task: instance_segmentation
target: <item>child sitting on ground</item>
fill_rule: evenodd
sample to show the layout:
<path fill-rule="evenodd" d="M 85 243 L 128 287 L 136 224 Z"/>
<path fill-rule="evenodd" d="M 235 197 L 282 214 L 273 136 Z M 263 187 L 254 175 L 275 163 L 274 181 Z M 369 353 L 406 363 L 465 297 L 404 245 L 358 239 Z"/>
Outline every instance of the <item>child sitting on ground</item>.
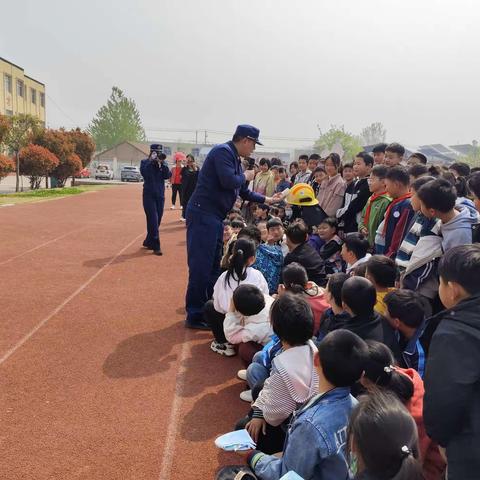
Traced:
<path fill-rule="evenodd" d="M 271 219 L 270 215 L 269 214 L 270 208 L 268 205 L 264 204 L 258 204 L 254 214 L 255 218 L 255 222 L 257 225 L 260 221 L 264 221 L 266 222 Z"/>
<path fill-rule="evenodd" d="M 240 285 L 245 283 L 255 285 L 266 295 L 268 295 L 268 285 L 262 273 L 252 268 L 255 261 L 256 244 L 251 240 L 242 238 L 236 241 L 227 271 L 222 273 L 215 284 L 212 299 L 205 304 L 204 311 L 205 320 L 213 331 L 214 339 L 211 344 L 211 349 L 215 352 L 227 356 L 231 356 L 235 355 L 235 350 L 225 337 L 223 325 L 225 316 L 229 309 L 234 290 Z"/>
<path fill-rule="evenodd" d="M 381 165 L 377 165 L 373 167 L 368 183 L 371 194 L 362 212 L 362 218 L 359 224 L 359 232 L 365 236 L 368 240 L 371 248 L 373 248 L 375 241 L 375 235 L 378 228 L 384 217 L 386 210 L 393 199 L 387 194 L 385 184 L 385 179 L 388 167 Z"/>
<path fill-rule="evenodd" d="M 398 341 L 400 355 L 397 355 L 397 359 L 400 366 L 404 368 L 414 368 L 423 379 L 427 362 L 430 343 L 434 332 L 438 325 L 438 321 L 434 317 L 430 319 L 426 319 L 425 311 L 426 311 L 425 305 L 426 301 L 421 298 L 419 294 L 410 290 L 400 289 L 388 294 L 385 298 L 386 313 L 385 317 L 396 332 Z"/>
<path fill-rule="evenodd" d="M 314 397 L 295 412 L 283 449 L 282 457 L 265 454 L 260 448 L 247 453 L 247 462 L 259 480 L 278 480 L 289 472 L 294 472 L 304 479 L 317 479 L 336 480 L 349 478 L 349 467 L 346 459 L 348 448 L 346 437 L 347 426 L 351 412 L 357 402 L 350 393 L 350 388 L 360 377 L 365 367 L 368 351 L 365 342 L 353 333 L 343 330 L 339 330 L 328 335 L 323 341 L 314 357 L 314 364 L 319 380 L 319 388 Z M 241 467 L 227 467 L 223 472 L 230 468 L 231 476 L 223 478 L 232 480 Z"/>
<path fill-rule="evenodd" d="M 317 232 L 319 237 L 324 243 L 319 252 L 320 257 L 325 261 L 325 271 L 327 275 L 344 271 L 344 263 L 341 254 L 342 245 L 343 243 L 338 234 L 338 223 L 336 218 L 332 217 L 327 217 L 318 225 Z"/>
<path fill-rule="evenodd" d="M 325 291 L 325 300 L 332 306 L 328 309 L 327 309 L 321 319 L 320 324 L 319 332 L 317 336 L 317 341 L 320 342 L 329 333 L 335 330 L 343 328 L 347 320 L 350 319 L 350 315 L 344 310 L 342 302 L 341 293 L 343 285 L 350 276 L 344 273 L 340 272 L 330 276 Z"/>
<path fill-rule="evenodd" d="M 326 300 L 325 295 L 325 290 L 317 285 L 313 282 L 308 281 L 307 272 L 303 266 L 295 262 L 283 268 L 282 276 L 283 284 L 279 284 L 278 294 L 279 296 L 286 292 L 290 292 L 294 294 L 300 294 L 309 304 L 312 310 L 314 321 L 314 335 L 317 336 L 322 315 L 330 306 Z"/>
<path fill-rule="evenodd" d="M 346 274 L 352 274 L 354 269 L 358 266 L 368 261 L 372 255 L 368 253 L 369 245 L 368 241 L 361 233 L 351 233 L 345 237 L 341 252 L 341 256 L 346 263 Z"/>
<path fill-rule="evenodd" d="M 446 309 L 435 317 L 440 323 L 432 338 L 425 378 L 425 386 L 424 419 L 427 432 L 431 438 L 446 448 L 449 478 L 471 480 L 476 479 L 480 470 L 480 457 L 478 447 L 480 443 L 480 244 L 457 246 L 448 250 L 440 261 L 439 267 L 440 283 L 440 298 Z"/>
<path fill-rule="evenodd" d="M 386 314 L 386 306 L 384 302 L 384 299 L 386 295 L 394 290 L 397 277 L 397 268 L 395 263 L 392 259 L 382 255 L 373 255 L 366 264 L 366 278 L 374 285 L 376 292 L 376 298 L 375 311 L 384 317 Z"/>
<path fill-rule="evenodd" d="M 294 262 L 301 264 L 306 269 L 309 280 L 314 282 L 318 285 L 323 286 L 326 284 L 325 266 L 324 262 L 317 252 L 308 244 L 308 228 L 302 220 L 298 220 L 286 228 L 286 239 L 289 252 L 285 258 L 284 265 L 286 266 Z"/>
<path fill-rule="evenodd" d="M 224 324 L 224 332 L 226 340 L 233 345 L 238 345 L 238 352 L 240 357 L 247 367 L 250 364 L 255 353 L 268 343 L 273 332 L 270 322 L 269 313 L 273 298 L 261 292 L 259 288 L 254 285 L 248 284 L 241 284 L 233 293 L 229 310 L 225 317 Z"/>
<path fill-rule="evenodd" d="M 408 410 L 414 419 L 418 429 L 420 457 L 425 480 L 443 480 L 445 471 L 445 462 L 441 456 L 438 445 L 429 438 L 426 432 L 423 417 L 423 403 L 425 391 L 423 382 L 418 373 L 412 368 L 402 368 L 394 367 L 394 357 L 390 349 L 382 343 L 373 341 L 367 341 L 369 353 L 369 359 L 361 380 L 362 385 L 374 396 L 379 390 L 394 394 Z"/>
<path fill-rule="evenodd" d="M 275 299 L 270 312 L 273 331 L 279 338 L 282 344 L 282 350 L 273 360 L 270 375 L 266 380 L 258 397 L 254 402 L 252 406 L 251 418 L 245 426 L 261 451 L 271 454 L 281 451 L 285 438 L 286 424 L 282 426 L 296 409 L 318 392 L 318 376 L 314 364 L 314 356 L 317 350 L 311 339 L 313 334 L 313 316 L 309 304 L 302 298 L 287 292 Z"/>

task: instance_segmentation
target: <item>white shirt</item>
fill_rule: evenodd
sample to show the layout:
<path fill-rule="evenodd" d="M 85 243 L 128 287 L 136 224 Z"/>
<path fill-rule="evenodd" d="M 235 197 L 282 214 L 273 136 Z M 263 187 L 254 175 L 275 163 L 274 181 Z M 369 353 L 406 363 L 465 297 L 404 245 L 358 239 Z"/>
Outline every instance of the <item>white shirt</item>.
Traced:
<path fill-rule="evenodd" d="M 227 272 L 222 273 L 218 279 L 214 287 L 213 297 L 214 307 L 217 312 L 225 314 L 228 312 L 233 294 L 234 290 L 241 284 L 251 284 L 257 286 L 264 295 L 269 295 L 269 290 L 268 285 L 262 273 L 248 266 L 245 279 L 239 282 L 235 280 L 230 276 L 229 283 L 224 282 Z"/>

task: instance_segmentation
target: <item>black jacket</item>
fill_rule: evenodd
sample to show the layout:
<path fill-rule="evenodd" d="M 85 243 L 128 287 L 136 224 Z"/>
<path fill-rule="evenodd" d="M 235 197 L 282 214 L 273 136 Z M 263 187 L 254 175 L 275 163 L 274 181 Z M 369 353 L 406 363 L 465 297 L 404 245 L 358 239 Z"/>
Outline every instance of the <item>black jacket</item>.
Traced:
<path fill-rule="evenodd" d="M 365 340 L 373 340 L 384 343 L 392 349 L 395 350 L 396 346 L 394 345 L 397 343 L 392 330 L 388 325 L 388 323 L 383 316 L 374 311 L 370 314 L 364 315 L 357 315 L 352 317 L 345 323 L 344 328 L 353 332 Z"/>
<path fill-rule="evenodd" d="M 199 170 L 192 170 L 187 167 L 183 167 L 181 172 L 182 184 L 181 182 L 182 188 L 182 205 L 186 206 L 195 189 L 199 173 Z"/>
<path fill-rule="evenodd" d="M 371 194 L 367 178 L 364 178 L 356 181 L 353 185 L 352 199 L 349 204 L 347 209 L 340 219 L 344 222 L 344 233 L 358 232 L 357 216 L 364 208 Z"/>
<path fill-rule="evenodd" d="M 480 295 L 464 300 L 451 309 L 441 312 L 433 318 L 440 319 L 440 323 L 432 338 L 425 378 L 424 421 L 428 435 L 447 450 L 449 480 L 471 480 L 480 478 Z"/>
<path fill-rule="evenodd" d="M 344 328 L 346 322 L 350 319 L 350 315 L 346 312 L 342 312 L 336 315 L 330 307 L 323 314 L 321 318 L 319 332 L 316 339 L 319 343 L 328 333 L 338 329 Z"/>
<path fill-rule="evenodd" d="M 308 241 L 298 246 L 291 252 L 287 254 L 284 261 L 284 265 L 286 266 L 294 262 L 301 264 L 306 269 L 309 281 L 313 281 L 320 286 L 325 286 L 326 282 L 325 266 L 324 262 L 315 249 L 308 244 Z"/>

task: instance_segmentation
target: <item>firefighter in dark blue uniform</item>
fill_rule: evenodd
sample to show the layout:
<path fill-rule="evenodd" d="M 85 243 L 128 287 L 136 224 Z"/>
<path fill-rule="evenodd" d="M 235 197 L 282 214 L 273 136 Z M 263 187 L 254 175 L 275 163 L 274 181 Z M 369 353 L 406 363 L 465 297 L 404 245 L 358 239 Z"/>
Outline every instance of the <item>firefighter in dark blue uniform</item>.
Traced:
<path fill-rule="evenodd" d="M 144 179 L 143 190 L 143 205 L 146 217 L 147 225 L 147 235 L 143 243 L 144 247 L 153 251 L 154 255 L 162 255 L 159 236 L 159 227 L 163 216 L 165 197 L 165 180 L 169 179 L 171 175 L 162 146 L 158 144 L 152 144 L 150 148 L 150 153 L 149 158 L 141 161 L 140 171 Z"/>
<path fill-rule="evenodd" d="M 253 180 L 254 170 L 243 171 L 240 157 L 246 158 L 250 156 L 259 142 L 259 129 L 249 125 L 239 125 L 231 141 L 213 147 L 205 160 L 199 175 L 196 188 L 188 204 L 186 213 L 187 231 L 187 245 L 189 276 L 186 297 L 186 308 L 187 316 L 185 325 L 189 328 L 208 329 L 203 317 L 203 307 L 212 294 L 214 285 L 220 273 L 220 265 L 223 243 L 223 221 L 239 196 L 244 200 L 262 203 L 272 203 L 280 199 L 280 194 L 272 198 L 268 198 L 248 190 L 248 182 Z"/>

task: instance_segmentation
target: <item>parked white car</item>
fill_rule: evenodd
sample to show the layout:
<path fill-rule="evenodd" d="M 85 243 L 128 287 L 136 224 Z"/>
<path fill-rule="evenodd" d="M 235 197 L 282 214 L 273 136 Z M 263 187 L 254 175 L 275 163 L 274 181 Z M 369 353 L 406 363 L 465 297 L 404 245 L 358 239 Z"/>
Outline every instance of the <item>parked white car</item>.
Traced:
<path fill-rule="evenodd" d="M 112 169 L 111 169 L 109 165 L 101 164 L 99 165 L 98 165 L 95 171 L 95 179 L 107 180 L 111 180 L 114 178 L 114 174 Z"/>

